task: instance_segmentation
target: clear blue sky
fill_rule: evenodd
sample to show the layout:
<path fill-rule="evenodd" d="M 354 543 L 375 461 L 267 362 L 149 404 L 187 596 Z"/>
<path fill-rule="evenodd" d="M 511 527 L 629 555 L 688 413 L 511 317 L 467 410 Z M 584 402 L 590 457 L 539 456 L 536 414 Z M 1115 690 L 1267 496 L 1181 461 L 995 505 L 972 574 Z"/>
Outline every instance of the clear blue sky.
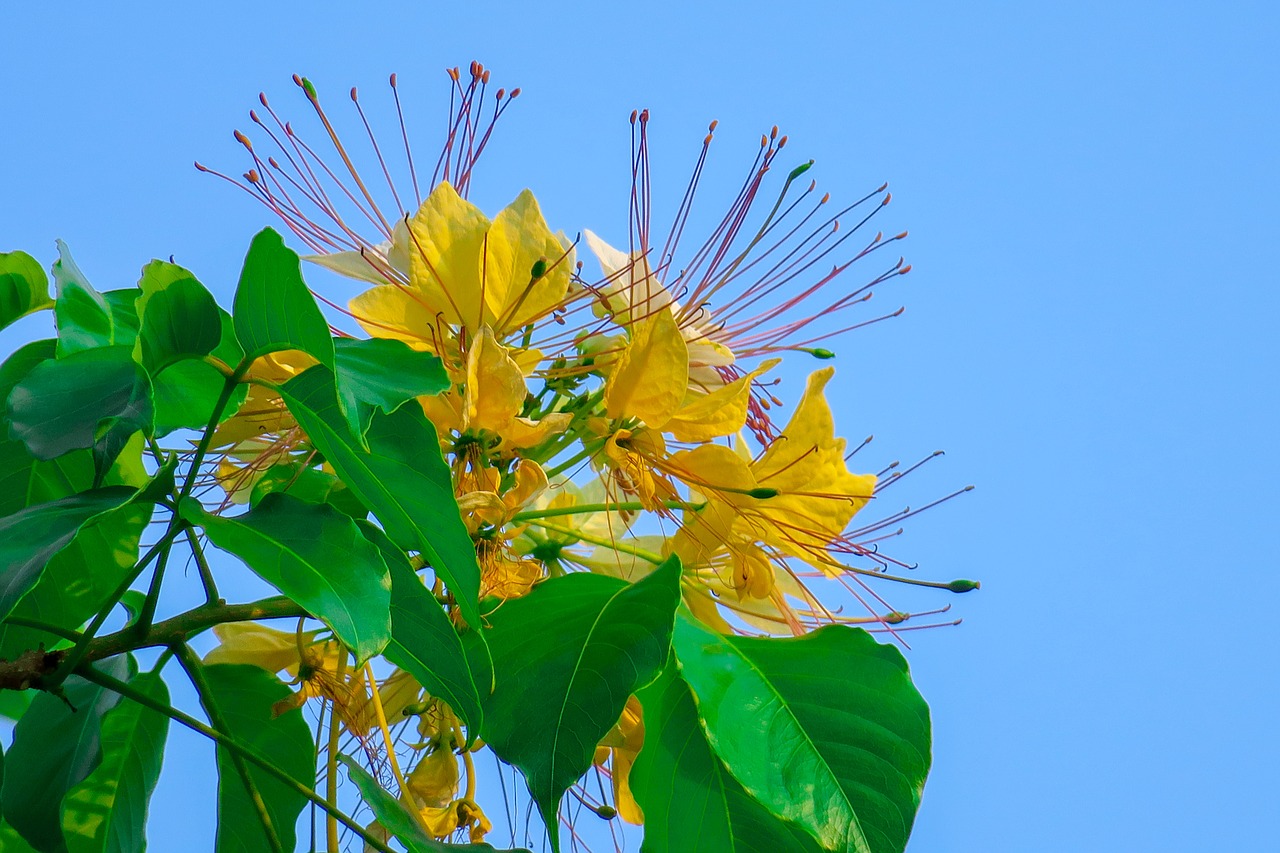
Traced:
<path fill-rule="evenodd" d="M 0 77 L 0 250 L 21 248 L 50 263 L 60 236 L 100 290 L 131 285 L 145 260 L 172 255 L 228 300 L 249 236 L 271 221 L 264 209 L 190 167 L 194 159 L 237 170 L 244 163 L 230 135 L 263 88 L 294 117 L 306 113 L 288 75 L 305 72 L 338 104 L 353 83 L 370 99 L 397 70 L 425 151 L 437 144 L 446 66 L 482 59 L 504 84 L 524 87 L 472 195 L 491 211 L 529 184 L 554 225 L 618 235 L 625 229 L 628 115 L 634 105 L 652 108 L 656 167 L 676 193 L 710 119 L 720 119 L 717 174 L 737 176 L 761 129 L 782 125 L 796 159 L 817 158 L 820 183 L 843 199 L 891 181 L 891 229 L 911 228 L 904 250 L 915 270 L 884 300 L 907 305 L 905 316 L 839 344 L 838 425 L 851 437 L 874 433 L 876 462 L 948 450 L 898 496 L 915 504 L 972 481 L 977 490 L 916 520 L 896 550 L 933 577 L 980 577 L 982 592 L 952 599 L 962 627 L 913 634 L 912 669 L 934 712 L 936 756 L 911 852 L 1273 850 L 1277 763 L 1277 481 L 1277 234 L 1280 18 L 1272 3 L 751 3 L 491 3 L 271 4 L 233 1 L 192 7 L 157 2 L 63 13 L 50 4 L 7 3 L 0 15 L 6 54 Z M 211 754 L 178 731 L 153 809 L 153 850 L 200 849 L 212 822 Z M 44 319 L 0 335 L 7 352 Z M 902 596 L 911 607 L 945 599 Z"/>

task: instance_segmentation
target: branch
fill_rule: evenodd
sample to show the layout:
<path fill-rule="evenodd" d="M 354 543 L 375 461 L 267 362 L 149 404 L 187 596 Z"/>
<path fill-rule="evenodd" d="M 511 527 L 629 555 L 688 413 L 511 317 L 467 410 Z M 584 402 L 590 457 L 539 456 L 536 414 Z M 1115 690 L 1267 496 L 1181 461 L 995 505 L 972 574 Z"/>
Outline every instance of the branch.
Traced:
<path fill-rule="evenodd" d="M 286 597 L 279 596 L 250 603 L 231 605 L 208 603 L 152 625 L 141 637 L 131 626 L 106 636 L 95 638 L 86 645 L 82 664 L 144 648 L 175 645 L 218 624 L 310 615 L 301 607 Z M 0 689 L 22 690 L 32 688 L 44 689 L 44 678 L 56 672 L 64 661 L 70 650 L 45 651 L 41 648 L 25 651 L 13 661 L 0 661 Z M 52 626 L 34 626 L 55 633 Z"/>

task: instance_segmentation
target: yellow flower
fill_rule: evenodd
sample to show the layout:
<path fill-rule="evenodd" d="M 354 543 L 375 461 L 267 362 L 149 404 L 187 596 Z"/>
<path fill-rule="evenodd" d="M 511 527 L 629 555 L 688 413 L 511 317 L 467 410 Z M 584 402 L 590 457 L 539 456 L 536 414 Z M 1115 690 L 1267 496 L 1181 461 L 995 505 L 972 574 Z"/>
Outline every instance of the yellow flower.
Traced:
<path fill-rule="evenodd" d="M 441 322 L 464 330 L 467 336 L 477 335 L 482 326 L 490 327 L 500 340 L 547 315 L 564 301 L 574 264 L 572 249 L 550 232 L 532 193 L 526 189 L 492 221 L 445 181 L 435 188 L 398 236 L 387 258 L 391 266 L 407 261 L 407 269 L 395 271 L 403 273 L 406 281 L 378 285 L 353 299 L 350 306 L 355 318 L 375 337 L 394 337 L 439 351 Z M 325 263 L 332 268 L 349 269 L 358 268 L 350 256 Z"/>
<path fill-rule="evenodd" d="M 205 664 L 230 663 L 255 665 L 273 673 L 287 671 L 300 686 L 298 691 L 276 704 L 273 710 L 278 715 L 302 706 L 309 698 L 322 698 L 332 702 L 343 723 L 354 735 L 363 736 L 373 724 L 374 713 L 366 684 L 360 669 L 348 669 L 345 664 L 346 653 L 336 640 L 318 641 L 319 632 L 283 632 L 252 622 L 220 624 L 213 629 L 221 644 L 204 656 Z"/>

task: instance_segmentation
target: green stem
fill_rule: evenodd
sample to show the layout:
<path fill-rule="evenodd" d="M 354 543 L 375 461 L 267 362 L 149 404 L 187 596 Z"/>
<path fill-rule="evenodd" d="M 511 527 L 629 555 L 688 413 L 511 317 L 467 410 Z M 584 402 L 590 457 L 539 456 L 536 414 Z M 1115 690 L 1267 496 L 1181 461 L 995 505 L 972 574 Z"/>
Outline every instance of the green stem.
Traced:
<path fill-rule="evenodd" d="M 200 577 L 206 596 L 206 604 L 213 605 L 222 603 L 210 566 L 203 549 L 199 542 L 199 538 L 192 527 L 188 526 L 186 530 L 187 538 L 195 559 Z"/>
<path fill-rule="evenodd" d="M 210 420 L 202 435 L 191 461 L 186 478 L 179 493 L 179 498 L 189 496 L 197 479 L 201 465 L 211 443 L 213 435 L 220 421 L 222 415 L 243 375 L 248 371 L 251 363 L 247 358 L 226 379 L 222 390 L 213 408 Z"/>
<path fill-rule="evenodd" d="M 132 627 L 133 632 L 141 636 L 148 632 L 153 622 L 165 571 L 171 550 L 172 540 L 163 547 L 158 557 L 146 598 Z"/>
<path fill-rule="evenodd" d="M 230 730 L 216 703 L 203 673 L 203 666 L 187 644 L 181 643 L 173 646 L 176 656 L 195 687 L 201 704 L 215 730 L 226 733 Z M 284 849 L 267 808 L 250 774 L 244 755 L 233 750 L 228 750 L 228 754 L 257 812 L 269 844 L 274 853 L 284 853 Z"/>
<path fill-rule="evenodd" d="M 587 534 L 581 531 L 563 527 L 537 519 L 531 519 L 529 523 L 550 531 L 568 536 L 613 550 L 630 554 L 653 564 L 658 565 L 664 562 L 663 557 L 641 548 L 612 540 Z"/>
<path fill-rule="evenodd" d="M 333 816 L 380 853 L 396 853 L 388 845 L 365 831 L 363 827 L 311 790 L 249 748 L 229 736 L 215 730 L 184 713 L 163 703 L 123 682 L 86 665 L 77 673 L 86 679 L 165 716 L 194 731 L 207 737 L 270 774 L 281 783 Z"/>
<path fill-rule="evenodd" d="M 50 688 L 56 687 L 82 662 L 90 644 L 99 630 L 119 601 L 145 569 L 150 562 L 168 548 L 177 534 L 179 526 L 176 516 L 170 522 L 169 527 L 159 541 L 150 547 L 116 588 L 85 630 L 76 644 L 63 660 L 57 671 L 44 683 Z"/>
<path fill-rule="evenodd" d="M 534 510 L 518 513 L 511 518 L 512 523 L 566 515 L 622 511 L 637 511 L 646 509 L 643 503 L 636 501 L 625 502 L 585 504 L 551 509 Z M 697 511 L 705 507 L 705 502 L 701 503 L 678 501 L 662 501 L 664 508 Z"/>
<path fill-rule="evenodd" d="M 584 442 L 583 449 L 567 460 L 546 471 L 548 478 L 556 476 L 588 459 L 597 453 L 605 444 L 601 441 Z M 560 452 L 557 448 L 556 453 Z"/>

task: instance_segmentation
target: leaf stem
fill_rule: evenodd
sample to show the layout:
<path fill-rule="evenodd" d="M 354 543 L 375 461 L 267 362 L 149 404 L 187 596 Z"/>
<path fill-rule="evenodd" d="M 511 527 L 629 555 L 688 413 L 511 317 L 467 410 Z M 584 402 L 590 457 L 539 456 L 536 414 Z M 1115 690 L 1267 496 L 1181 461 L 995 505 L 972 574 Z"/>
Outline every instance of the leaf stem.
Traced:
<path fill-rule="evenodd" d="M 529 523 L 550 531 L 571 537 L 617 551 L 630 554 L 657 565 L 664 563 L 662 557 L 647 550 L 621 542 L 587 534 L 581 531 L 559 526 L 539 519 L 530 519 Z"/>
<path fill-rule="evenodd" d="M 201 581 L 205 592 L 207 605 L 214 605 L 223 603 L 223 599 L 221 598 L 208 561 L 198 537 L 192 526 L 187 526 L 186 531 L 187 538 L 196 562 Z"/>
<path fill-rule="evenodd" d="M 215 730 L 226 733 L 229 729 L 203 674 L 202 664 L 186 643 L 177 643 L 172 646 L 179 661 L 196 689 L 202 706 Z M 258 815 L 268 842 L 274 853 L 284 853 L 284 849 L 267 808 L 249 772 L 244 755 L 229 749 L 228 754 L 241 780 Z"/>
<path fill-rule="evenodd" d="M 76 672 L 86 679 L 159 713 L 223 746 L 273 776 L 282 784 L 300 794 L 335 818 L 379 853 L 396 853 L 389 845 L 369 833 L 358 823 L 314 792 L 238 741 L 205 725 L 187 714 L 163 703 L 129 685 L 86 665 Z"/>
<path fill-rule="evenodd" d="M 519 522 L 559 516 L 603 512 L 637 511 L 646 509 L 643 503 L 636 501 L 609 502 L 585 504 L 551 509 L 533 510 L 518 513 L 511 517 L 511 522 Z M 705 507 L 705 502 L 669 501 L 662 502 L 664 508 L 697 511 Z"/>

